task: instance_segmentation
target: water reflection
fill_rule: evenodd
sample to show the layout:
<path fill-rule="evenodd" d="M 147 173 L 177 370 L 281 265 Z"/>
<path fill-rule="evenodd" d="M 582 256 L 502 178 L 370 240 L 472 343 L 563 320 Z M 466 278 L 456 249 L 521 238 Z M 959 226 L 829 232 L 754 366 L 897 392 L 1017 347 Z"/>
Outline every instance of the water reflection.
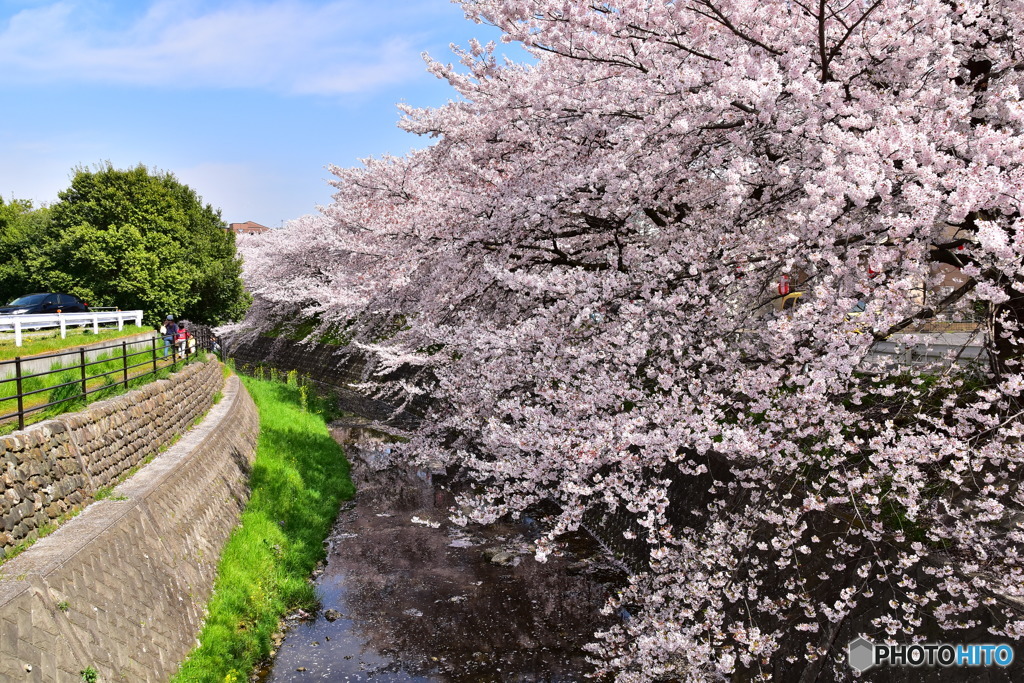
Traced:
<path fill-rule="evenodd" d="M 582 681 L 591 670 L 581 648 L 605 622 L 598 612 L 608 588 L 587 574 L 566 571 L 579 554 L 568 552 L 541 565 L 533 560 L 523 525 L 497 525 L 486 528 L 459 529 L 449 526 L 445 514 L 452 501 L 444 478 L 424 472 L 411 473 L 384 466 L 382 450 L 349 448 L 358 494 L 355 505 L 342 512 L 332 534 L 327 566 L 317 580 L 325 609 L 312 621 L 294 626 L 281 645 L 272 668 L 262 679 L 271 682 L 318 680 L 339 681 L 442 681 L 451 683 L 497 681 Z"/>

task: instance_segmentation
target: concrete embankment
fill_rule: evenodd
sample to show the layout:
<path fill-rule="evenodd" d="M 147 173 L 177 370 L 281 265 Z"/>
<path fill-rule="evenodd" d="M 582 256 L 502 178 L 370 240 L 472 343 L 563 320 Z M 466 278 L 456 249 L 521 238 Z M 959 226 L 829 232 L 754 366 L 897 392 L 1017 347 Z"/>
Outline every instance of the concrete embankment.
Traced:
<path fill-rule="evenodd" d="M 202 423 L 116 489 L 110 498 L 90 505 L 81 514 L 0 567 L 0 681 L 81 681 L 81 672 L 91 666 L 103 680 L 166 681 L 194 644 L 212 588 L 218 557 L 248 498 L 247 478 L 259 428 L 256 407 L 236 377 L 224 383 L 223 400 L 212 408 Z M 97 438 L 130 439 L 131 423 L 112 428 L 94 428 Z M 148 429 L 171 432 L 177 429 L 178 420 L 162 414 Z M 135 417 L 133 392 L 111 401 L 125 400 L 127 414 Z M 174 397 L 186 398 L 164 386 L 168 414 L 173 411 Z M 220 365 L 208 361 L 192 372 L 220 372 Z M 48 422 L 26 431 L 41 430 Z"/>
<path fill-rule="evenodd" d="M 0 438 L 0 556 L 7 555 L 21 541 L 34 539 L 37 529 L 75 511 L 98 490 L 109 485 L 128 470 L 167 447 L 212 405 L 214 395 L 222 387 L 223 377 L 219 363 L 207 362 L 187 366 L 167 379 L 147 384 L 126 394 L 92 404 L 80 412 L 69 413 Z"/>

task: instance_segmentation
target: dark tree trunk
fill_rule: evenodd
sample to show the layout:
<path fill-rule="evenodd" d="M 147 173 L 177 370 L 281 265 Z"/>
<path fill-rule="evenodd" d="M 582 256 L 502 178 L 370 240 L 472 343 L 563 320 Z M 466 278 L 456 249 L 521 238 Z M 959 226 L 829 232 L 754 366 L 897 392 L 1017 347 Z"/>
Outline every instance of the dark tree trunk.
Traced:
<path fill-rule="evenodd" d="M 1005 291 L 1010 296 L 1009 300 L 1000 304 L 990 304 L 986 324 L 988 352 L 992 371 L 997 381 L 1009 374 L 1021 372 L 1021 358 L 1024 353 L 1024 339 L 1021 334 L 1024 329 L 1024 283 L 1015 282 L 1005 287 Z"/>

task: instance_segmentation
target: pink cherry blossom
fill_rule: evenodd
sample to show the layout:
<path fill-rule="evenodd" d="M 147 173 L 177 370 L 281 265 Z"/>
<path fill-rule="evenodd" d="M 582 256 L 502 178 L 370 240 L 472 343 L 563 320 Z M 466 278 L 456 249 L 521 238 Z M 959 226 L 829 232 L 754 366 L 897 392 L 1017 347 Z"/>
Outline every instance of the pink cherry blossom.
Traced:
<path fill-rule="evenodd" d="M 337 192 L 322 214 L 243 245 L 247 280 L 257 300 L 244 326 L 259 331 L 302 317 L 379 363 L 363 387 L 396 401 L 430 397 L 426 418 L 404 449 L 407 456 L 460 468 L 475 484 L 460 502 L 457 518 L 489 522 L 547 500 L 558 504 L 550 536 L 624 512 L 632 521 L 633 546 L 650 553 L 607 609 L 627 608 L 633 617 L 597 636 L 592 650 L 602 668 L 624 681 L 712 679 L 738 670 L 765 679 L 782 660 L 845 671 L 835 633 L 847 619 L 868 636 L 908 642 L 935 620 L 950 639 L 993 613 L 992 638 L 1019 639 L 1024 632 L 1021 507 L 1024 275 L 1024 5 L 1016 0 L 693 0 L 591 4 L 565 0 L 462 0 L 468 18 L 498 26 L 537 57 L 533 65 L 498 63 L 491 47 L 472 43 L 452 66 L 428 59 L 428 69 L 451 84 L 456 97 L 438 109 L 403 108 L 402 127 L 433 141 L 426 149 L 332 171 Z M 987 355 L 979 361 L 909 367 L 876 364 L 870 349 L 885 339 L 909 347 L 928 338 L 913 326 L 934 317 L 976 313 Z M 792 311 L 776 311 L 783 274 L 804 294 Z"/>

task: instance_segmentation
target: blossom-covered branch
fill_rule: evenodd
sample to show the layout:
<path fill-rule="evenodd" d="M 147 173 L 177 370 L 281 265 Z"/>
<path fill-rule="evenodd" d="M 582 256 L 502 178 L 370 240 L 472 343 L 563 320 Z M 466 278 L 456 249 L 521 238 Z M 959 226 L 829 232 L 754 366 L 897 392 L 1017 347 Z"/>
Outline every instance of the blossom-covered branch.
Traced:
<path fill-rule="evenodd" d="M 404 386 L 430 395 L 432 412 L 405 452 L 460 467 L 477 482 L 463 508 L 484 523 L 548 500 L 558 503 L 553 535 L 609 513 L 627 512 L 650 558 L 611 606 L 628 605 L 635 617 L 601 635 L 594 652 L 622 681 L 701 680 L 740 670 L 761 678 L 830 668 L 840 628 L 894 640 L 985 625 L 1000 639 L 1024 636 L 1020 512 L 1024 318 L 1024 4 L 1010 0 L 819 0 L 700 0 L 600 3 L 536 0 L 463 0 L 468 17 L 496 25 L 537 57 L 535 65 L 498 64 L 491 47 L 472 43 L 454 66 L 428 60 L 428 69 L 450 82 L 460 98 L 436 109 L 405 108 L 401 126 L 436 142 L 405 157 L 370 160 L 359 169 L 335 169 L 336 201 L 322 213 L 248 247 L 245 268 L 258 301 L 247 324 L 257 329 L 305 316 L 381 357 L 383 368 L 416 367 Z M 991 362 L 979 367 L 956 363 L 916 369 L 872 366 L 872 345 L 953 303 L 982 313 Z M 778 313 L 776 284 L 784 274 L 805 289 L 799 308 Z M 959 284 L 933 304 L 936 288 L 949 276 Z"/>

